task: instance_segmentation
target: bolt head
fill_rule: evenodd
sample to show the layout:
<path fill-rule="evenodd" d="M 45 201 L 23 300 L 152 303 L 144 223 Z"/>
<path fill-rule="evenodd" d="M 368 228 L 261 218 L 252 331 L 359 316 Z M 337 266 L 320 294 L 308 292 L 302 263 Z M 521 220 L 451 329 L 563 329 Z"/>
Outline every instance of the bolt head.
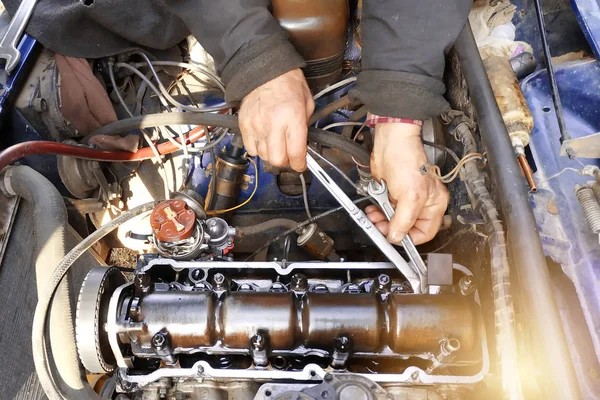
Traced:
<path fill-rule="evenodd" d="M 155 348 L 159 349 L 165 346 L 166 342 L 166 338 L 164 334 L 162 333 L 158 333 L 154 335 L 152 339 L 152 343 Z"/>
<path fill-rule="evenodd" d="M 258 333 L 252 337 L 251 340 L 251 345 L 252 345 L 254 349 L 259 350 L 263 348 L 266 343 L 266 339 L 263 334 Z"/>
<path fill-rule="evenodd" d="M 350 341 L 348 337 L 344 336 L 340 336 L 335 338 L 335 349 L 341 352 L 346 352 L 349 350 L 350 346 Z"/>
<path fill-rule="evenodd" d="M 225 280 L 224 274 L 218 273 L 216 274 L 215 274 L 213 279 L 216 284 L 223 284 Z"/>

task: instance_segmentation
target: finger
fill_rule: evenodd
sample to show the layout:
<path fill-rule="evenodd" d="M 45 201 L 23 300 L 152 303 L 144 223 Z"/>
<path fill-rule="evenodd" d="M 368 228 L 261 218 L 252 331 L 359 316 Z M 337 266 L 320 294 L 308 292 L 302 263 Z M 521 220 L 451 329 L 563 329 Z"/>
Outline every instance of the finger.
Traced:
<path fill-rule="evenodd" d="M 308 95 L 306 97 L 306 122 L 307 124 L 309 120 L 313 113 L 315 109 L 315 105 L 313 97 L 310 94 L 310 90 L 309 92 L 308 87 L 306 87 Z"/>
<path fill-rule="evenodd" d="M 274 127 L 274 129 L 270 134 L 267 143 L 269 162 L 272 165 L 276 167 L 283 167 L 288 165 L 288 160 L 286 142 L 285 126 L 281 127 L 277 126 L 279 127 Z"/>
<path fill-rule="evenodd" d="M 258 155 L 262 160 L 270 163 L 269 156 L 269 154 L 267 144 L 265 140 L 262 140 L 255 142 L 258 150 Z"/>
<path fill-rule="evenodd" d="M 306 168 L 307 137 L 308 133 L 307 125 L 301 121 L 292 125 L 288 125 L 286 132 L 287 155 L 291 168 L 298 172 L 303 172 Z"/>
<path fill-rule="evenodd" d="M 244 147 L 249 155 L 254 157 L 258 155 L 258 150 L 256 144 L 255 138 L 249 133 L 245 135 L 243 134 L 242 134 L 244 145 Z"/>
<path fill-rule="evenodd" d="M 372 204 L 365 208 L 365 213 L 368 213 L 366 214 L 376 211 L 381 211 L 381 208 L 379 206 Z"/>
<path fill-rule="evenodd" d="M 411 188 L 399 198 L 395 211 L 395 213 L 390 222 L 388 237 L 389 241 L 395 244 L 399 244 L 405 236 L 415 224 L 427 199 L 423 191 L 415 188 Z"/>
<path fill-rule="evenodd" d="M 420 244 L 425 243 L 433 239 L 438 232 L 446 209 L 446 204 L 433 204 L 435 205 L 423 208 L 422 212 L 415 224 L 409 233 L 416 244 Z"/>
<path fill-rule="evenodd" d="M 387 236 L 389 232 L 389 228 L 390 224 L 389 223 L 386 218 L 386 220 L 380 222 L 375 224 L 376 228 L 384 235 Z"/>
<path fill-rule="evenodd" d="M 249 155 L 254 156 L 258 155 L 257 147 L 255 141 L 255 136 L 251 127 L 251 123 L 245 115 L 240 113 L 240 120 L 239 118 L 240 126 L 240 131 L 242 135 L 244 146 Z"/>
<path fill-rule="evenodd" d="M 381 210 L 377 210 L 366 214 L 368 218 L 373 224 L 376 224 L 383 221 L 389 222 L 384 214 Z"/>

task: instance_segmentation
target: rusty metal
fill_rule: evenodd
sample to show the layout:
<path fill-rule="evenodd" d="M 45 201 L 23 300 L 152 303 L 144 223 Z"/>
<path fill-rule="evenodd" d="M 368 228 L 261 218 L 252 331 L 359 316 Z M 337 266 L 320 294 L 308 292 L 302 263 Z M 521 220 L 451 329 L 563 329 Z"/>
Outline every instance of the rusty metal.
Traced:
<path fill-rule="evenodd" d="M 222 210 L 232 208 L 236 203 L 244 181 L 244 173 L 250 163 L 241 157 L 231 157 L 226 153 L 222 153 L 217 158 L 216 171 L 213 179 L 216 179 L 216 189 L 214 195 L 210 189 L 207 195 L 207 204 L 213 204 L 213 209 L 218 210 Z M 214 201 L 212 200 L 213 194 L 215 197 Z"/>
<path fill-rule="evenodd" d="M 534 125 L 533 118 L 511 65 L 508 60 L 497 56 L 490 56 L 484 60 L 484 64 L 496 101 L 497 102 L 513 146 L 518 145 L 527 146 L 529 142 L 529 137 Z"/>
<path fill-rule="evenodd" d="M 304 227 L 297 240 L 297 244 L 317 259 L 324 260 L 330 256 L 334 250 L 334 241 L 314 223 Z"/>
<path fill-rule="evenodd" d="M 530 191 L 534 193 L 537 192 L 537 186 L 534 180 L 533 176 L 533 172 L 524 154 L 517 154 L 517 160 L 525 177 L 528 184 L 530 188 Z"/>
<path fill-rule="evenodd" d="M 79 199 L 89 198 L 99 187 L 98 181 L 94 175 L 92 161 L 72 157 L 62 156 L 58 156 L 57 161 L 58 172 L 62 182 L 70 193 L 75 197 Z"/>
<path fill-rule="evenodd" d="M 442 338 L 454 338 L 460 341 L 462 349 L 469 351 L 478 346 L 478 334 L 480 327 L 474 305 L 461 295 L 413 295 L 391 294 L 384 299 L 372 293 L 353 294 L 339 293 L 306 293 L 300 297 L 291 292 L 232 292 L 218 299 L 210 292 L 188 291 L 155 291 L 143 297 L 138 307 L 138 319 L 145 328 L 138 331 L 126 330 L 120 334 L 122 341 L 133 343 L 141 349 L 150 349 L 153 336 L 167 327 L 174 354 L 194 353 L 199 348 L 216 346 L 218 341 L 223 348 L 246 352 L 252 337 L 260 332 L 267 333 L 270 350 L 293 350 L 301 344 L 305 347 L 332 351 L 333 338 L 347 336 L 352 338 L 352 352 L 378 352 L 388 345 L 393 352 L 401 354 L 437 353 Z"/>
<path fill-rule="evenodd" d="M 305 60 L 307 65 L 303 69 L 309 85 L 313 91 L 317 91 L 339 80 L 341 76 L 347 37 L 347 30 L 349 14 L 348 0 L 274 0 L 272 3 L 274 15 L 288 34 L 292 43 L 298 52 Z"/>

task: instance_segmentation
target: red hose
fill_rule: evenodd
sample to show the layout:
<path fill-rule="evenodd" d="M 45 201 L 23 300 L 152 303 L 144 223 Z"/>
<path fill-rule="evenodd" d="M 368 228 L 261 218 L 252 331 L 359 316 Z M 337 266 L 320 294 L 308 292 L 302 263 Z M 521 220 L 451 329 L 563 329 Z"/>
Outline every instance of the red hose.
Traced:
<path fill-rule="evenodd" d="M 0 153 L 0 171 L 15 161 L 26 156 L 42 154 L 52 154 L 99 161 L 116 162 L 139 161 L 153 158 L 154 154 L 150 148 L 143 148 L 134 153 L 125 151 L 112 151 L 100 150 L 49 141 L 28 141 L 11 146 L 7 148 Z M 197 127 L 184 135 L 186 145 L 194 142 L 205 136 L 206 133 L 204 127 Z M 180 149 L 171 142 L 166 142 L 156 146 L 159 154 L 164 155 L 172 153 Z M 179 138 L 174 139 L 180 143 Z"/>

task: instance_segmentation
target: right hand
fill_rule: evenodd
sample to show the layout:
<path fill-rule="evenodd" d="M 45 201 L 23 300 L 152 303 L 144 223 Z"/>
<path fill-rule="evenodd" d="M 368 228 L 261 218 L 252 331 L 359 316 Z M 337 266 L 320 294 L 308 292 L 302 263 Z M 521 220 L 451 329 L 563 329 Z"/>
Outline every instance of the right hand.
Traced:
<path fill-rule="evenodd" d="M 258 87 L 248 94 L 242 102 L 239 114 L 240 128 L 243 138 L 245 148 L 249 155 L 254 156 L 258 155 L 261 159 L 276 167 L 284 167 L 288 165 L 296 171 L 301 172 L 306 169 L 306 154 L 308 130 L 307 123 L 315 108 L 313 99 L 301 69 L 294 69 Z"/>

